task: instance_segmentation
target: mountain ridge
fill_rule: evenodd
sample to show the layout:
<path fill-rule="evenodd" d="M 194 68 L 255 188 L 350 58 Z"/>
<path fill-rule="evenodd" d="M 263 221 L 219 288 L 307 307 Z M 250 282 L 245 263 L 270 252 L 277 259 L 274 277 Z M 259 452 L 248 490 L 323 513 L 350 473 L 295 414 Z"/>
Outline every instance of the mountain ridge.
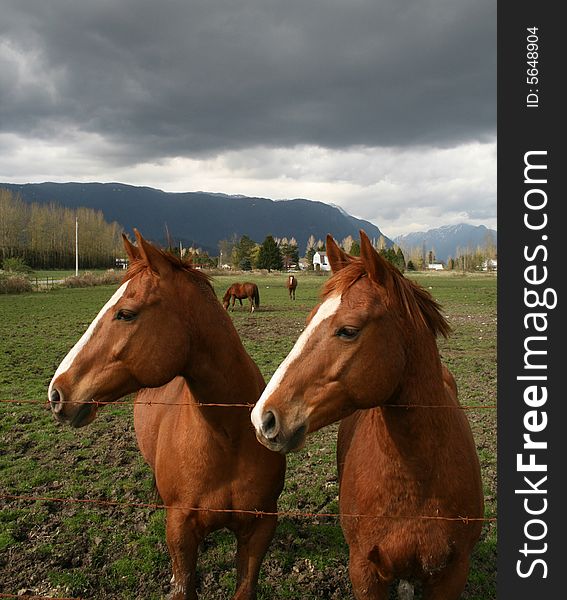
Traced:
<path fill-rule="evenodd" d="M 168 192 L 147 186 L 137 186 L 116 182 L 65 183 L 46 182 L 17 184 L 0 183 L 0 187 L 11 190 L 28 203 L 54 203 L 72 208 L 80 206 L 102 211 L 107 221 L 117 221 L 128 233 L 135 227 L 147 238 L 160 243 L 166 241 L 166 228 L 175 242 L 198 246 L 216 255 L 219 240 L 246 235 L 260 244 L 268 234 L 277 237 L 296 237 L 300 253 L 304 252 L 309 236 L 324 240 L 328 232 L 340 241 L 349 235 L 357 239 L 361 228 L 372 238 L 379 239 L 383 234 L 376 225 L 348 214 L 344 210 L 323 202 L 299 198 L 281 200 L 211 192 Z M 393 245 L 393 241 L 384 235 L 388 246 Z"/>
<path fill-rule="evenodd" d="M 425 248 L 426 252 L 433 250 L 437 260 L 445 261 L 450 257 L 456 257 L 459 250 L 474 249 L 478 246 L 484 246 L 490 235 L 495 245 L 497 241 L 497 231 L 482 225 L 475 226 L 465 223 L 460 223 L 453 225 L 446 225 L 425 231 L 415 232 L 400 235 L 393 238 L 394 243 L 398 245 L 404 250 L 408 250 L 412 248 Z"/>

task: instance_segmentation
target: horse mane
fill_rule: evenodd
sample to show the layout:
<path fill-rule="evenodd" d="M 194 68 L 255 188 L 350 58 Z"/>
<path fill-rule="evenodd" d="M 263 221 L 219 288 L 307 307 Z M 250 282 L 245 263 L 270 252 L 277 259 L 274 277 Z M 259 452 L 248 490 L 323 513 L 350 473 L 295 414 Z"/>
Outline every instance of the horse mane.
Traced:
<path fill-rule="evenodd" d="M 390 274 L 385 284 L 376 284 L 385 289 L 389 302 L 400 309 L 408 318 L 411 324 L 417 329 L 427 327 L 434 336 L 442 335 L 446 339 L 451 332 L 451 327 L 441 312 L 441 306 L 422 286 L 407 278 L 393 265 L 384 259 L 380 258 Z M 342 294 L 346 291 L 357 281 L 368 274 L 362 260 L 357 258 L 336 273 L 328 280 L 323 289 L 322 296 L 325 297 L 332 293 Z"/>
<path fill-rule="evenodd" d="M 186 273 L 195 283 L 199 283 L 207 285 L 212 291 L 213 289 L 211 278 L 209 275 L 198 269 L 193 266 L 190 260 L 184 260 L 170 253 L 155 247 L 155 248 L 175 269 Z M 131 279 L 143 271 L 150 268 L 146 262 L 141 257 L 131 260 L 126 273 L 123 279 L 123 283 Z"/>

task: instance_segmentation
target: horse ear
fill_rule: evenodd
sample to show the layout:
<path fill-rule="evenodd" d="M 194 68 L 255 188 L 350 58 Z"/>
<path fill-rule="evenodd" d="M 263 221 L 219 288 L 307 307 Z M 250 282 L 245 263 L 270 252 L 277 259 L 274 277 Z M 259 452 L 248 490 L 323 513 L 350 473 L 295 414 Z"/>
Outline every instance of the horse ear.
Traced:
<path fill-rule="evenodd" d="M 364 230 L 360 230 L 360 240 L 361 258 L 368 274 L 373 281 L 383 286 L 386 286 L 390 279 L 391 275 L 387 262 L 374 248 L 370 240 Z"/>
<path fill-rule="evenodd" d="M 353 258 L 343 251 L 336 243 L 334 239 L 331 235 L 327 235 L 326 240 L 326 246 L 327 256 L 333 272 L 337 272 L 343 268 L 353 260 Z"/>
<path fill-rule="evenodd" d="M 156 273 L 161 276 L 170 271 L 171 269 L 171 265 L 160 250 L 144 239 L 137 229 L 134 229 L 138 245 L 138 249 L 140 254 L 140 258 Z"/>
<path fill-rule="evenodd" d="M 140 259 L 140 254 L 138 248 L 132 244 L 128 238 L 125 233 L 122 233 L 123 244 L 127 254 L 131 262 Z"/>

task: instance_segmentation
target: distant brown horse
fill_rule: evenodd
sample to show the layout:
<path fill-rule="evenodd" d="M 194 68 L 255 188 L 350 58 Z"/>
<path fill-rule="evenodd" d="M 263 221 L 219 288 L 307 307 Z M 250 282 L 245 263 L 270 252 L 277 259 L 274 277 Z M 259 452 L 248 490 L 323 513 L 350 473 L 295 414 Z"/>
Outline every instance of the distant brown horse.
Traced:
<path fill-rule="evenodd" d="M 460 597 L 467 579 L 471 552 L 480 535 L 483 515 L 483 497 L 479 463 L 469 422 L 457 399 L 456 381 L 441 363 L 436 343 L 436 334 L 448 335 L 449 327 L 432 297 L 378 255 L 366 235 L 361 231 L 361 258 L 355 259 L 342 252 L 331 237 L 327 236 L 327 252 L 334 274 L 324 287 L 322 303 L 311 313 L 308 324 L 289 355 L 278 368 L 251 414 L 258 438 L 270 449 L 285 452 L 301 447 L 307 434 L 340 419 L 337 455 L 339 474 L 341 524 L 350 549 L 349 571 L 355 597 L 359 600 L 386 600 L 392 580 L 421 581 L 424 600 L 455 600 Z"/>
<path fill-rule="evenodd" d="M 154 472 L 158 491 L 167 509 L 166 535 L 173 571 L 171 600 L 196 599 L 196 564 L 199 543 L 212 531 L 226 527 L 233 531 L 237 539 L 237 587 L 234 599 L 254 600 L 260 566 L 276 527 L 277 499 L 283 487 L 285 460 L 256 442 L 246 406 L 219 407 L 214 404 L 254 404 L 265 385 L 259 370 L 244 349 L 231 320 L 222 308 L 206 275 L 149 244 L 136 231 L 137 248 L 124 239 L 130 263 L 124 282 L 108 302 L 58 368 L 49 386 L 49 399 L 54 417 L 75 427 L 87 425 L 95 419 L 99 407 L 138 390 L 135 401 L 134 416 L 138 444 L 144 457 Z M 256 510 L 273 514 L 264 515 L 239 512 Z"/>
<path fill-rule="evenodd" d="M 242 307 L 242 299 L 248 299 L 250 303 L 250 312 L 252 312 L 259 307 L 260 303 L 259 293 L 257 285 L 255 283 L 247 282 L 242 283 L 235 283 L 228 288 L 223 297 L 223 305 L 226 310 L 228 310 L 230 304 L 233 311 L 235 302 L 238 299 Z"/>
<path fill-rule="evenodd" d="M 295 300 L 295 293 L 297 286 L 297 280 L 294 275 L 289 275 L 286 281 L 286 286 L 289 292 L 290 301 L 291 299 Z"/>

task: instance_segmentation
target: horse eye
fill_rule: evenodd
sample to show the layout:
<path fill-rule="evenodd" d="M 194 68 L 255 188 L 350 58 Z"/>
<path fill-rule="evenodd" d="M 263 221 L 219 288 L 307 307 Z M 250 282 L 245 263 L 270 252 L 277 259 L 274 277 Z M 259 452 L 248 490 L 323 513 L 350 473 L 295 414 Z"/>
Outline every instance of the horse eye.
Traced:
<path fill-rule="evenodd" d="M 135 312 L 129 310 L 123 309 L 121 309 L 116 313 L 115 318 L 116 320 L 129 321 L 131 321 L 135 319 L 137 315 Z"/>
<path fill-rule="evenodd" d="M 336 332 L 336 336 L 343 339 L 348 340 L 352 340 L 356 338 L 359 334 L 360 330 L 354 327 L 345 326 L 341 328 Z"/>

